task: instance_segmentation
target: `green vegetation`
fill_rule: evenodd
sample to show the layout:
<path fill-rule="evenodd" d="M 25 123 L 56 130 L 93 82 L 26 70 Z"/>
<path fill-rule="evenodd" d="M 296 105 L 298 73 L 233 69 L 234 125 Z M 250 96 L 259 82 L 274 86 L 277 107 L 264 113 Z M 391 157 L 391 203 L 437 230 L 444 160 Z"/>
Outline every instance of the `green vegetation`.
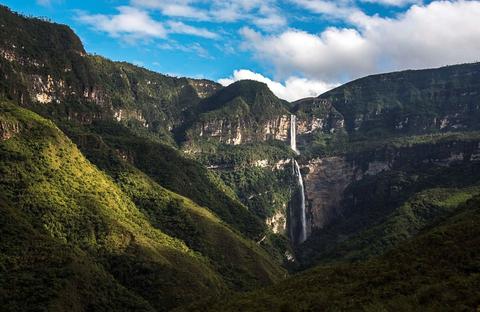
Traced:
<path fill-rule="evenodd" d="M 373 256 L 382 254 L 398 245 L 403 241 L 414 236 L 423 229 L 430 226 L 450 213 L 461 203 L 480 193 L 480 167 L 478 163 L 459 163 L 448 166 L 436 166 L 427 164 L 417 165 L 407 161 L 406 167 L 381 173 L 375 176 L 368 176 L 350 185 L 345 194 L 342 215 L 323 229 L 315 231 L 304 245 L 300 246 L 298 253 L 299 267 L 305 268 L 317 263 L 324 263 L 365 260 Z"/>
<path fill-rule="evenodd" d="M 176 150 L 168 146 L 135 135 L 127 128 L 116 123 L 96 122 L 88 132 L 84 128 L 66 130 L 73 139 L 78 143 L 80 147 L 84 146 L 82 134 L 77 139 L 75 131 L 88 134 L 93 132 L 100 136 L 99 140 L 126 157 L 133 165 L 142 171 L 160 185 L 192 200 L 202 206 L 207 207 L 224 221 L 232 226 L 249 238 L 260 238 L 265 228 L 261 221 L 239 201 L 234 192 L 214 173 L 195 161 L 184 157 Z M 106 170 L 110 165 L 111 157 L 103 159 L 101 165 L 93 154 L 90 160 Z M 85 151 L 88 157 L 89 152 Z"/>
<path fill-rule="evenodd" d="M 365 138 L 404 133 L 412 133 L 416 134 L 442 130 L 465 129 L 473 130 L 478 129 L 478 120 L 480 112 L 474 103 L 478 102 L 480 96 L 476 91 L 480 86 L 480 63 L 451 66 L 436 69 L 413 71 L 405 71 L 371 76 L 356 80 L 323 94 L 321 98 L 329 101 L 337 111 L 344 116 L 347 131 L 352 134 L 365 136 Z M 441 120 L 448 120 L 443 126 Z"/>
<path fill-rule="evenodd" d="M 69 140 L 50 122 L 32 113 L 10 104 L 2 103 L 0 107 L 2 116 L 6 119 L 15 120 L 20 124 L 21 131 L 0 144 L 0 188 L 7 201 L 15 203 L 15 209 L 34 230 L 49 237 L 54 241 L 79 249 L 96 260 L 96 264 L 112 275 L 118 284 L 148 301 L 156 310 L 164 310 L 206 296 L 218 294 L 226 287 L 221 278 L 204 257 L 194 252 L 179 240 L 171 238 L 153 226 L 147 218 L 110 178 L 89 163 Z M 8 267 L 16 267 L 15 256 L 2 253 L 2 258 L 13 262 Z M 15 239 L 7 231 L 2 231 L 3 240 Z"/>
<path fill-rule="evenodd" d="M 200 206 L 189 200 L 162 187 L 151 178 L 122 159 L 121 153 L 105 144 L 98 135 L 91 134 L 71 135 L 77 141 L 81 143 L 80 147 L 90 160 L 110 175 L 120 187 L 134 202 L 141 212 L 145 214 L 152 225 L 171 236 L 182 240 L 190 248 L 209 258 L 215 268 L 224 278 L 231 289 L 243 290 L 269 284 L 282 278 L 284 273 L 258 245 L 242 237 L 240 233 L 222 221 L 208 209 Z"/>
<path fill-rule="evenodd" d="M 480 197 L 476 196 L 459 207 L 450 217 L 421 233 L 416 237 L 384 255 L 361 263 L 320 266 L 297 275 L 278 285 L 247 294 L 237 295 L 214 304 L 209 303 L 205 306 L 188 307 L 189 311 L 335 311 L 343 310 L 394 311 L 414 311 L 418 310 L 435 311 L 441 310 L 456 311 L 471 311 L 480 308 L 480 264 Z"/>
<path fill-rule="evenodd" d="M 270 91 L 266 84 L 255 81 L 247 80 L 243 80 L 234 83 L 218 91 L 211 96 L 201 101 L 195 109 L 191 110 L 190 115 L 184 124 L 176 130 L 177 136 L 177 140 L 186 144 L 190 147 L 200 145 L 205 141 L 212 141 L 217 142 L 230 136 L 230 140 L 234 132 L 239 132 L 245 142 L 258 140 L 262 135 L 260 130 L 270 121 L 279 118 L 283 115 L 289 115 L 289 103 L 279 99 Z M 202 132 L 201 128 L 207 124 L 208 131 L 214 131 L 223 130 L 222 134 L 220 138 L 210 137 L 208 135 L 202 136 Z"/>
<path fill-rule="evenodd" d="M 124 287 L 92 257 L 78 248 L 67 244 L 46 234 L 42 229 L 35 229 L 30 223 L 27 216 L 7 203 L 6 199 L 0 198 L 0 230 L 2 237 L 0 241 L 0 301 L 2 305 L 2 311 L 25 311 L 29 310 L 46 311 L 63 311 L 67 310 L 80 311 L 84 310 L 147 311 L 154 311 L 153 307 L 138 295 Z"/>
<path fill-rule="evenodd" d="M 480 262 L 479 245 L 480 165 L 474 153 L 480 145 L 479 118 L 480 63 L 371 76 L 346 84 L 317 98 L 288 103 L 277 98 L 264 83 L 243 80 L 224 88 L 211 81 L 164 76 L 124 62 L 114 62 L 85 52 L 80 40 L 68 27 L 33 18 L 25 18 L 0 5 L 0 126 L 0 301 L 2 310 L 77 311 L 164 311 L 173 309 L 234 311 L 361 310 L 472 310 L 480 306 Z M 282 282 L 286 272 L 279 266 L 293 250 L 285 234 L 267 230 L 267 219 L 284 215 L 292 196 L 293 175 L 285 161 L 294 157 L 304 164 L 315 157 L 341 156 L 356 169 L 355 178 L 342 195 L 340 215 L 322 229 L 314 230 L 308 241 L 295 247 L 296 263 L 291 270 L 310 269 Z M 305 121 L 320 128 L 297 137 L 302 155 L 295 155 L 283 140 L 288 134 L 290 113 L 297 115 L 298 129 L 305 131 Z M 388 165 L 390 169 L 374 175 L 364 174 L 372 161 Z M 257 290 L 251 293 L 233 293 L 247 290 Z"/>
<path fill-rule="evenodd" d="M 0 30 L 0 48 L 7 56 L 0 57 L 0 74 L 7 79 L 0 80 L 0 93 L 7 98 L 30 108 L 43 116 L 53 118 L 57 122 L 69 121 L 83 124 L 98 120 L 113 120 L 117 118 L 123 124 L 139 135 L 164 143 L 175 145 L 170 129 L 179 125 L 187 116 L 185 114 L 198 104 L 203 97 L 210 95 L 220 88 L 219 84 L 211 81 L 172 77 L 160 74 L 123 62 L 113 62 L 99 56 L 87 55 L 79 38 L 67 26 L 54 24 L 36 18 L 27 18 L 11 12 L 8 8 L 0 6 L 0 22 L 3 26 Z M 50 99 L 48 105 L 38 102 L 36 95 L 47 95 Z"/>

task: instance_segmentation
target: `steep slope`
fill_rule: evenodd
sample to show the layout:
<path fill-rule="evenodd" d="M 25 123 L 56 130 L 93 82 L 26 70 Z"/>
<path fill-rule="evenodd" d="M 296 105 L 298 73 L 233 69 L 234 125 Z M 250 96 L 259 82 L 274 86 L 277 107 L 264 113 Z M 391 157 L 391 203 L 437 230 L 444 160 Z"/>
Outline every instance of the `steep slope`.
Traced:
<path fill-rule="evenodd" d="M 168 146 L 158 143 L 147 138 L 140 137 L 127 128 L 114 122 L 96 122 L 89 128 L 64 126 L 68 134 L 81 147 L 88 147 L 83 140 L 85 135 L 93 135 L 100 138 L 103 144 L 114 150 L 133 165 L 144 172 L 157 183 L 168 189 L 191 199 L 201 206 L 207 207 L 216 214 L 224 221 L 242 233 L 248 238 L 257 239 L 263 234 L 265 228 L 260 219 L 240 203 L 233 191 L 228 187 L 213 173 L 192 159 L 187 159 L 178 151 Z M 103 168 L 108 168 L 111 159 L 103 159 L 103 163 L 99 165 Z M 91 161 L 97 163 L 96 157 L 92 154 Z M 84 150 L 89 155 L 88 150 Z"/>
<path fill-rule="evenodd" d="M 288 103 L 277 98 L 268 88 L 266 84 L 249 80 L 242 80 L 234 83 L 218 91 L 208 98 L 201 101 L 196 109 L 192 112 L 190 120 L 176 131 L 180 140 L 186 141 L 186 150 L 193 153 L 198 149 L 202 150 L 202 145 L 211 140 L 210 144 L 223 143 L 237 145 L 243 143 L 255 141 L 280 140 L 285 141 L 288 137 L 289 118 Z"/>
<path fill-rule="evenodd" d="M 121 156 L 127 155 L 121 151 L 110 148 L 99 135 L 91 134 L 77 134 L 71 137 L 80 142 L 80 148 L 92 162 L 111 176 L 120 187 L 135 203 L 148 218 L 152 225 L 160 229 L 169 235 L 181 239 L 190 248 L 209 258 L 215 268 L 224 278 L 230 288 L 237 290 L 244 290 L 272 283 L 282 278 L 285 273 L 257 244 L 244 238 L 234 227 L 230 226 L 216 216 L 208 209 L 200 206 L 190 200 L 172 192 L 162 187 L 151 178 L 133 166 Z M 245 228 L 249 224 L 239 216 L 233 221 Z M 246 224 L 241 224 L 242 219 Z M 125 158 L 130 159 L 131 155 Z"/>
<path fill-rule="evenodd" d="M 0 92 L 7 97 L 44 115 L 52 116 L 56 120 L 69 120 L 84 124 L 88 124 L 95 120 L 114 120 L 125 125 L 141 134 L 174 145 L 170 130 L 184 120 L 184 114 L 201 100 L 219 89 L 220 85 L 211 81 L 171 77 L 152 72 L 127 63 L 113 62 L 98 56 L 88 55 L 78 37 L 67 26 L 55 24 L 38 19 L 25 17 L 11 12 L 8 8 L 0 6 L 0 54 Z"/>
<path fill-rule="evenodd" d="M 14 204 L 14 208 L 34 230 L 56 242 L 87 254 L 95 260 L 97 265 L 113 276 L 118 283 L 136 296 L 144 298 L 157 310 L 165 310 L 199 298 L 218 294 L 226 288 L 222 279 L 204 257 L 194 252 L 179 240 L 170 237 L 154 227 L 148 219 L 109 177 L 90 164 L 70 141 L 52 123 L 24 109 L 2 102 L 0 107 L 3 139 L 0 143 L 0 183 L 1 195 Z M 16 239 L 7 232 L 2 234 L 2 240 Z M 2 253 L 4 258 L 10 258 L 15 255 Z M 16 272 L 8 270 L 7 277 Z M 24 273 L 30 274 L 26 266 Z"/>
<path fill-rule="evenodd" d="M 0 243 L 0 299 L 3 311 L 36 310 L 63 311 L 105 310 L 128 311 L 134 310 L 143 311 L 154 311 L 151 305 L 139 296 L 123 287 L 100 265 L 93 260 L 89 255 L 77 248 L 73 247 L 53 238 L 42 231 L 34 229 L 25 215 L 8 204 L 5 199 L 0 199 L 0 232 L 2 236 Z"/>
<path fill-rule="evenodd" d="M 68 27 L 18 15 L 0 6 L 0 22 L 4 25 L 0 30 L 0 75 L 5 78 L 0 80 L 2 95 L 30 108 L 45 117 L 51 118 L 66 132 L 71 133 L 75 131 L 92 132 L 106 137 L 111 144 L 127 153 L 160 184 L 173 191 L 189 197 L 201 205 L 207 206 L 227 222 L 251 238 L 260 238 L 264 229 L 262 223 L 237 200 L 228 194 L 228 188 L 222 185 L 221 181 L 194 161 L 186 159 L 178 152 L 160 143 L 175 145 L 170 130 L 185 120 L 201 99 L 215 92 L 221 86 L 210 81 L 168 77 L 127 63 L 113 62 L 99 56 L 87 55 L 77 36 Z M 150 150 L 145 154 L 142 149 Z"/>
<path fill-rule="evenodd" d="M 305 272 L 273 287 L 224 300 L 209 308 L 197 308 L 197 310 L 224 311 L 326 311 L 349 310 L 393 310 L 398 311 L 429 310 L 434 311 L 438 310 L 453 311 L 478 309 L 480 305 L 480 296 L 477 290 L 480 286 L 480 206 L 480 197 L 476 196 L 458 209 L 446 220 L 437 224 L 422 233 L 416 238 L 405 243 L 381 257 L 357 264 L 329 266 L 321 266 Z"/>
<path fill-rule="evenodd" d="M 478 121 L 480 117 L 480 62 L 425 70 L 413 70 L 368 76 L 348 83 L 325 93 L 316 98 L 306 99 L 292 103 L 292 111 L 299 116 L 299 134 L 306 149 L 318 153 L 323 149 L 335 148 L 341 138 L 348 134 L 348 141 L 367 141 L 391 137 L 453 131 L 466 131 L 479 130 Z"/>
<path fill-rule="evenodd" d="M 477 91 L 480 87 L 480 63 L 450 66 L 437 69 L 401 72 L 370 76 L 350 83 L 322 95 L 321 99 L 327 99 L 344 117 L 347 130 L 351 133 L 355 131 L 369 135 L 370 131 L 378 132 L 382 130 L 391 133 L 417 133 L 421 132 L 478 129 L 478 121 L 480 110 L 479 104 L 480 95 Z"/>

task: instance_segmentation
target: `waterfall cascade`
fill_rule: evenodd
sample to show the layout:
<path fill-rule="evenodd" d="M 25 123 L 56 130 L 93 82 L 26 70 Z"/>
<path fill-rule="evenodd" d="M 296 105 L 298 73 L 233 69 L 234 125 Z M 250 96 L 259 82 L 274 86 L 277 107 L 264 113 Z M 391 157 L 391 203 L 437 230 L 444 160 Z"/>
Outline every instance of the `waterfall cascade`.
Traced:
<path fill-rule="evenodd" d="M 290 146 L 293 151 L 298 154 L 300 154 L 299 153 L 296 146 L 296 117 L 295 115 L 291 115 L 290 124 Z"/>
<path fill-rule="evenodd" d="M 301 227 L 300 232 L 298 238 L 298 243 L 302 243 L 306 240 L 307 236 L 306 225 L 306 216 L 305 197 L 305 193 L 303 180 L 298 163 L 295 159 L 294 162 L 294 172 L 297 179 L 297 183 L 299 188 L 300 198 L 300 225 Z"/>
<path fill-rule="evenodd" d="M 298 243 L 302 243 L 307 239 L 306 220 L 305 193 L 303 180 L 298 162 L 294 159 L 292 159 L 292 163 L 293 173 L 297 180 L 297 185 L 299 189 L 300 199 L 300 211 L 296 213 L 291 212 L 291 216 L 295 216 L 299 215 L 299 221 L 295 224 L 300 225 L 300 231 L 297 231 L 298 235 L 296 240 Z M 291 114 L 290 141 L 290 147 L 295 153 L 300 154 L 299 153 L 296 147 L 296 116 Z M 290 231 L 292 239 L 296 238 L 293 229 L 295 227 L 291 226 Z"/>

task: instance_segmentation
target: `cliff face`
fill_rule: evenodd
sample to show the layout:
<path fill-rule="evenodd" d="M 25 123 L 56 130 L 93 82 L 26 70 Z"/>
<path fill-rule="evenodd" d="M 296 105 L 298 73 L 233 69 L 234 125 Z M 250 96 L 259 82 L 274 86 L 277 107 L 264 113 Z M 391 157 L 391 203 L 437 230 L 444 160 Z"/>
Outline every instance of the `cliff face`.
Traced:
<path fill-rule="evenodd" d="M 321 95 L 317 100 L 322 100 L 332 105 L 345 119 L 345 127 L 350 134 L 375 135 L 387 134 L 391 135 L 427 133 L 433 131 L 452 131 L 478 129 L 478 119 L 480 115 L 480 63 L 451 66 L 435 69 L 415 71 L 407 71 L 371 76 L 354 81 Z"/>
<path fill-rule="evenodd" d="M 218 84 L 208 80 L 200 80 L 165 76 L 127 63 L 113 62 L 98 56 L 93 56 L 86 53 L 80 40 L 67 26 L 49 23 L 38 19 L 25 18 L 10 11 L 4 7 L 0 8 L 0 52 L 0 93 L 12 100 L 45 115 L 51 115 L 58 119 L 66 119 L 84 124 L 89 124 L 98 120 L 116 121 L 128 126 L 132 123 L 137 128 L 161 138 L 170 135 L 170 131 L 185 120 L 185 111 L 198 104 L 200 100 L 209 96 L 222 87 Z"/>
<path fill-rule="evenodd" d="M 333 133 L 344 128 L 344 118 L 327 99 L 315 98 L 306 98 L 292 103 L 292 111 L 297 117 L 297 134 L 301 136 L 304 135 L 310 135 L 317 132 Z"/>
<path fill-rule="evenodd" d="M 308 219 L 308 230 L 320 229 L 330 224 L 335 218 L 343 213 L 346 205 L 345 191 L 353 183 L 367 177 L 375 176 L 380 173 L 395 170 L 401 171 L 408 167 L 425 166 L 423 167 L 449 166 L 455 163 L 474 162 L 480 160 L 480 138 L 467 141 L 452 140 L 436 143 L 428 143 L 402 147 L 386 147 L 375 150 L 341 156 L 326 157 L 309 160 L 304 166 L 305 178 L 305 188 L 307 201 Z"/>
<path fill-rule="evenodd" d="M 290 116 L 286 115 L 282 115 L 272 119 L 264 121 L 260 124 L 258 124 L 251 120 L 247 120 L 240 117 L 236 119 L 219 119 L 207 121 L 203 121 L 197 124 L 191 131 L 197 134 L 200 139 L 212 139 L 220 143 L 236 145 L 253 142 L 272 140 L 277 140 L 285 142 L 289 140 L 290 124 Z"/>
<path fill-rule="evenodd" d="M 185 133 L 186 145 L 192 146 L 200 145 L 204 142 L 209 142 L 237 145 L 245 143 L 260 142 L 271 140 L 288 141 L 290 129 L 290 115 L 287 103 L 277 98 L 268 88 L 265 84 L 254 81 L 239 81 L 219 91 L 200 103 L 183 129 Z"/>

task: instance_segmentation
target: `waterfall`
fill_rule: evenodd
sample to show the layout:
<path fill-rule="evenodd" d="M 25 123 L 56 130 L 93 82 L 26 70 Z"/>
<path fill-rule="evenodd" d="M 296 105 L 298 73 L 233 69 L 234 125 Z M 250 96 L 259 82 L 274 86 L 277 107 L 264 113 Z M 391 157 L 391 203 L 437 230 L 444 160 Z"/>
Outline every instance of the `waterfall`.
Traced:
<path fill-rule="evenodd" d="M 306 216 L 305 197 L 305 193 L 303 180 L 298 162 L 294 159 L 293 158 L 294 164 L 294 172 L 297 179 L 297 184 L 299 188 L 300 194 L 300 222 L 301 228 L 298 240 L 299 243 L 303 243 L 306 239 L 307 238 L 306 223 Z"/>
<path fill-rule="evenodd" d="M 299 153 L 296 146 L 296 117 L 295 115 L 291 115 L 290 122 L 290 146 L 293 151 L 298 154 L 300 154 Z"/>
<path fill-rule="evenodd" d="M 290 235 L 293 240 L 295 240 L 295 232 L 299 233 L 296 240 L 298 243 L 302 243 L 307 239 L 306 220 L 305 193 L 303 180 L 298 162 L 294 159 L 292 159 L 293 169 L 293 173 L 297 180 L 297 185 L 299 190 L 300 198 L 300 207 L 299 216 L 300 222 L 295 224 L 301 226 L 300 231 L 294 231 L 295 226 L 293 226 L 294 221 L 290 227 Z M 291 114 L 290 125 L 290 147 L 295 153 L 299 154 L 296 145 L 296 116 Z M 291 216 L 297 216 L 298 212 L 294 213 L 292 208 L 291 210 Z"/>

